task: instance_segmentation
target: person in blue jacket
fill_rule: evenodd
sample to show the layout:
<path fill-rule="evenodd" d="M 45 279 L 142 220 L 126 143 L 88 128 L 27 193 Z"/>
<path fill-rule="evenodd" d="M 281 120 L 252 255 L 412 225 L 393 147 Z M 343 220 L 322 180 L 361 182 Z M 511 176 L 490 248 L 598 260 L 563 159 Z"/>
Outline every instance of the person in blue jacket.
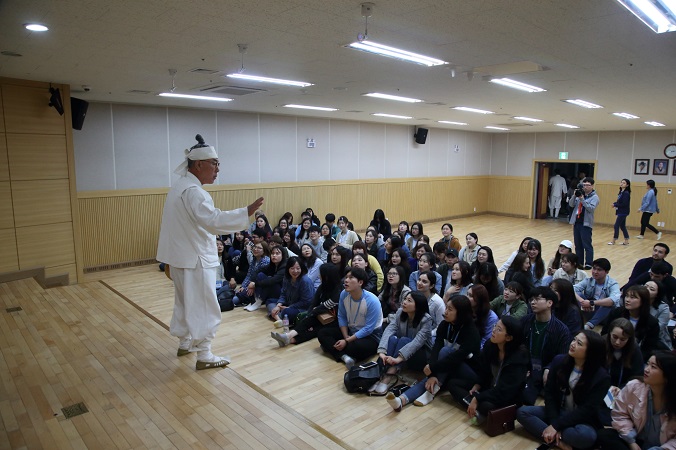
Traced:
<path fill-rule="evenodd" d="M 614 233 L 612 241 L 607 244 L 610 245 L 614 245 L 619 236 L 619 230 L 622 230 L 624 241 L 621 245 L 629 245 L 629 234 L 626 227 L 626 219 L 629 213 L 630 209 L 631 183 L 627 178 L 621 180 L 617 200 L 612 205 L 616 211 L 616 220 L 614 226 Z"/>
<path fill-rule="evenodd" d="M 642 199 L 641 206 L 638 212 L 642 213 L 641 220 L 641 226 L 640 235 L 635 237 L 639 239 L 644 239 L 644 235 L 646 228 L 654 232 L 657 236 L 657 240 L 661 240 L 662 234 L 658 230 L 649 223 L 651 216 L 655 213 L 660 213 L 657 201 L 657 191 L 654 180 L 647 180 L 646 183 L 647 192 Z"/>

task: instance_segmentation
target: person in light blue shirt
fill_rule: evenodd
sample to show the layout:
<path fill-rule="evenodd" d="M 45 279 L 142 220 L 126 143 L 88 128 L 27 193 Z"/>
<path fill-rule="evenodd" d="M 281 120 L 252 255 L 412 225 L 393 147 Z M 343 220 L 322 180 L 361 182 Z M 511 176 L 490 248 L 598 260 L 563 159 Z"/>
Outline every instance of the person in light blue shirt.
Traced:
<path fill-rule="evenodd" d="M 660 240 L 662 235 L 658 230 L 649 223 L 652 215 L 660 212 L 657 201 L 657 191 L 654 180 L 647 180 L 646 185 L 647 191 L 643 198 L 638 212 L 642 213 L 641 220 L 641 226 L 640 235 L 636 236 L 639 239 L 643 239 L 646 228 L 654 232 L 657 236 L 657 240 Z"/>
<path fill-rule="evenodd" d="M 610 262 L 605 258 L 600 258 L 592 262 L 592 276 L 583 280 L 574 286 L 575 295 L 583 312 L 583 314 L 588 320 L 584 328 L 591 329 L 603 322 L 613 308 L 620 306 L 620 300 L 621 294 L 619 284 L 615 280 L 608 276 L 611 266 Z"/>

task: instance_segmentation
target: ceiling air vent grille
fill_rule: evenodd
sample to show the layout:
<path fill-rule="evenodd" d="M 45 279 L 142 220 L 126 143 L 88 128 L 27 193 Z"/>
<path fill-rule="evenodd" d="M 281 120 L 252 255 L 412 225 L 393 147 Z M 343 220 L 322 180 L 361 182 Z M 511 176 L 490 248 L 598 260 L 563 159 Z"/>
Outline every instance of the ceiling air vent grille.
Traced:
<path fill-rule="evenodd" d="M 193 68 L 188 71 L 188 72 L 193 73 L 204 74 L 208 74 L 210 74 L 208 75 L 220 73 L 219 72 L 218 70 L 202 68 Z"/>
<path fill-rule="evenodd" d="M 203 87 L 196 89 L 202 92 L 206 92 L 231 96 L 240 96 L 262 92 L 268 92 L 264 89 L 259 89 L 243 87 L 236 86 L 222 85 L 213 85 L 209 86 Z"/>

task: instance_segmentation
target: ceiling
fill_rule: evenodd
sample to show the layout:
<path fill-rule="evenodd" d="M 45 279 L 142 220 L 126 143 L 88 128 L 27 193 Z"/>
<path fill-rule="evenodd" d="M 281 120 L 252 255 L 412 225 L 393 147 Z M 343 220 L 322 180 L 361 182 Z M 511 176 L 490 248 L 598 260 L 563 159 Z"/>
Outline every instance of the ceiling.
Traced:
<path fill-rule="evenodd" d="M 556 123 L 575 124 L 586 130 L 632 130 L 653 129 L 642 121 L 654 120 L 676 129 L 676 33 L 655 34 L 614 0 L 377 0 L 367 28 L 370 40 L 442 59 L 457 67 L 454 79 L 448 66 L 426 67 L 343 48 L 366 28 L 359 1 L 321 0 L 0 0 L 0 51 L 19 53 L 22 57 L 0 55 L 0 76 L 70 84 L 74 96 L 90 101 L 179 106 L 416 125 L 482 131 L 486 125 L 505 125 L 515 132 L 564 131 Z M 482 67 L 508 64 L 527 60 L 547 70 L 514 74 L 509 77 L 544 88 L 548 92 L 528 94 L 484 81 L 491 70 L 483 69 L 469 81 L 466 72 Z M 176 92 L 197 94 L 203 88 L 223 85 L 264 90 L 235 96 L 231 103 L 218 103 L 161 98 L 155 94 L 171 89 L 170 69 L 176 69 Z M 249 44 L 244 59 L 245 73 L 312 82 L 313 86 L 304 89 L 225 79 L 222 75 L 238 71 L 241 64 L 238 43 Z M 368 92 L 380 92 L 422 99 L 425 103 L 407 104 L 361 96 Z M 289 103 L 337 107 L 337 112 L 302 111 L 281 107 Z M 580 98 L 602 105 L 604 109 L 587 110 L 560 101 L 569 98 Z M 487 116 L 452 110 L 451 106 L 468 106 L 497 112 Z M 51 29 L 45 33 L 29 32 L 21 26 L 26 22 L 42 22 Z M 414 116 L 412 120 L 378 118 L 372 112 Z M 628 121 L 610 114 L 615 112 L 629 112 L 642 118 Z M 542 118 L 544 123 L 529 125 L 513 116 Z M 439 120 L 466 122 L 467 126 L 442 125 Z M 189 72 L 195 68 L 218 71 L 211 74 Z"/>

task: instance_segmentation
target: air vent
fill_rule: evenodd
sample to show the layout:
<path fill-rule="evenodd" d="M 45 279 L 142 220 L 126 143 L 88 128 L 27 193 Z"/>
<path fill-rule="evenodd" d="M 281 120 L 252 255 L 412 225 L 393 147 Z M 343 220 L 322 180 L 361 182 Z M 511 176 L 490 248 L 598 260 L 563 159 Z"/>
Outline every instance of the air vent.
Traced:
<path fill-rule="evenodd" d="M 196 89 L 202 92 L 206 92 L 231 96 L 240 96 L 262 92 L 268 92 L 264 89 L 259 89 L 243 87 L 226 85 L 212 85 L 210 86 L 202 87 Z"/>
<path fill-rule="evenodd" d="M 85 404 L 81 402 L 76 404 L 64 407 L 60 410 L 63 412 L 65 419 L 69 419 L 83 414 L 89 412 Z"/>
<path fill-rule="evenodd" d="M 447 103 L 439 102 L 427 102 L 424 104 L 428 105 L 432 105 L 445 106 L 447 105 Z"/>
<path fill-rule="evenodd" d="M 150 94 L 151 92 L 152 91 L 144 90 L 139 90 L 133 89 L 135 90 L 131 90 L 127 91 L 127 93 L 134 94 Z"/>
<path fill-rule="evenodd" d="M 343 112 L 352 113 L 361 113 L 365 111 L 355 110 L 347 110 Z"/>
<path fill-rule="evenodd" d="M 220 72 L 218 70 L 201 68 L 194 68 L 192 69 L 191 69 L 187 72 L 202 74 L 207 74 L 211 75 L 212 74 L 216 74 Z"/>

